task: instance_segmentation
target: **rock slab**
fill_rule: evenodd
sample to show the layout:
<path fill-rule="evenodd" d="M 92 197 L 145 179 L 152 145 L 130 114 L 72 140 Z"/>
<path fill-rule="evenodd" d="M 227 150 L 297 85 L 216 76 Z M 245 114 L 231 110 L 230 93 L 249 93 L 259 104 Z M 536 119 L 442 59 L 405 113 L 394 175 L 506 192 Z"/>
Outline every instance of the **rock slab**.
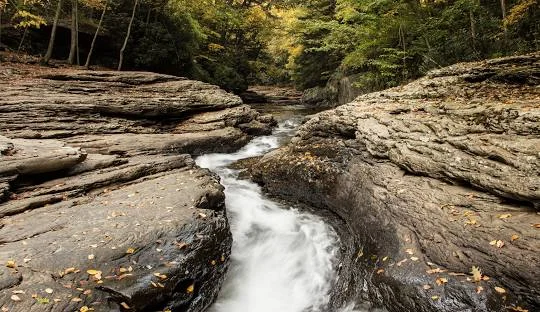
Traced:
<path fill-rule="evenodd" d="M 340 229 L 347 250 L 341 264 L 340 279 L 336 285 L 342 294 L 335 294 L 335 301 L 346 301 L 347 297 L 366 299 L 391 311 L 503 311 L 525 309 L 535 312 L 540 306 L 540 239 L 540 53 L 473 63 L 459 64 L 433 72 L 421 79 L 404 86 L 361 96 L 351 103 L 317 115 L 302 126 L 291 144 L 265 156 L 251 169 L 253 177 L 271 193 L 332 211 L 348 224 L 348 229 Z"/>
<path fill-rule="evenodd" d="M 177 77 L 141 72 L 99 72 L 49 69 L 41 67 L 7 64 L 0 71 L 0 306 L 7 311 L 159 311 L 205 311 L 215 300 L 228 267 L 232 239 L 224 207 L 224 192 L 217 176 L 196 166 L 190 155 L 233 151 L 245 144 L 254 135 L 269 133 L 276 122 L 271 116 L 263 116 L 242 103 L 240 98 L 210 85 Z"/>

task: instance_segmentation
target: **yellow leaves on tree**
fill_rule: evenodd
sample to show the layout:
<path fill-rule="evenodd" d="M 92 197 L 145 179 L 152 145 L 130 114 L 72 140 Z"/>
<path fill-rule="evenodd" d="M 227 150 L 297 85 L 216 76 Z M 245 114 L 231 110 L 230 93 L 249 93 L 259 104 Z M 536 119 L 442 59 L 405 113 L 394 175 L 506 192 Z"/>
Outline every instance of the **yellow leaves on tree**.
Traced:
<path fill-rule="evenodd" d="M 516 24 L 524 18 L 528 13 L 530 11 L 534 10 L 534 8 L 538 6 L 538 0 L 521 0 L 518 4 L 511 8 L 509 13 L 506 17 L 504 21 L 504 26 L 507 27 Z"/>

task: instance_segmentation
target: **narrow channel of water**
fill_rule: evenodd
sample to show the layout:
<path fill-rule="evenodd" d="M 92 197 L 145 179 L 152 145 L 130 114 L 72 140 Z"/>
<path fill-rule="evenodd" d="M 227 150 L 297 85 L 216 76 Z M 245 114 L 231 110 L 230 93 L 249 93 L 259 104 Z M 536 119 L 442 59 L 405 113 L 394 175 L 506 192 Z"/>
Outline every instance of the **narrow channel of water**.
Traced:
<path fill-rule="evenodd" d="M 210 312 L 288 312 L 321 311 L 328 303 L 330 299 L 328 294 L 335 278 L 335 262 L 339 247 L 339 239 L 333 229 L 316 216 L 281 204 L 265 197 L 259 186 L 249 181 L 238 179 L 238 171 L 226 167 L 239 159 L 262 155 L 277 147 L 293 134 L 299 124 L 299 117 L 293 117 L 281 122 L 272 135 L 256 138 L 238 152 L 229 154 L 210 154 L 199 157 L 196 161 L 199 166 L 208 168 L 221 176 L 221 183 L 225 186 L 226 204 L 234 241 L 232 252 L 231 267 L 221 292 Z"/>

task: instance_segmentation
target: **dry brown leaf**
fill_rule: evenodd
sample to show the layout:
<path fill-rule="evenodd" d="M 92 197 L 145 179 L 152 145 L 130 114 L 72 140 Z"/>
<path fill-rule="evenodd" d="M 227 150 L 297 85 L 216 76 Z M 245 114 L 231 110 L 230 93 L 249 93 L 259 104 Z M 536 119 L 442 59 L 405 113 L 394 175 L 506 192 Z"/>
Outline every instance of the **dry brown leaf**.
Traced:
<path fill-rule="evenodd" d="M 80 302 L 84 301 L 80 298 L 76 297 L 74 298 L 72 298 L 71 301 L 74 302 Z"/>
<path fill-rule="evenodd" d="M 411 249 L 406 249 L 405 252 L 410 255 L 413 255 L 414 253 L 415 252 Z"/>
<path fill-rule="evenodd" d="M 449 281 L 446 278 L 440 277 L 436 279 L 437 286 L 438 285 L 440 286 L 445 284 Z"/>
<path fill-rule="evenodd" d="M 515 307 L 511 307 L 511 309 L 510 307 L 511 311 L 520 312 L 528 312 L 528 310 L 523 308 L 519 306 Z"/>
<path fill-rule="evenodd" d="M 190 294 L 194 292 L 195 287 L 194 284 L 191 284 L 191 285 L 187 287 L 186 292 L 186 293 Z"/>
<path fill-rule="evenodd" d="M 423 289 L 426 290 L 428 290 L 432 288 L 430 285 L 426 284 L 424 286 L 423 284 Z"/>
<path fill-rule="evenodd" d="M 496 245 L 497 248 L 501 248 L 505 246 L 505 244 L 502 240 L 498 240 L 496 244 Z"/>
<path fill-rule="evenodd" d="M 126 250 L 126 254 L 131 254 L 135 253 L 135 249 L 133 248 L 129 248 Z"/>
<path fill-rule="evenodd" d="M 515 234 L 514 233 L 511 237 L 511 241 L 514 241 L 519 239 L 520 238 L 519 235 Z"/>
<path fill-rule="evenodd" d="M 77 270 L 73 267 L 69 267 L 71 268 L 66 268 L 63 273 L 65 274 L 63 275 L 71 274 L 69 273 L 73 273 Z"/>
<path fill-rule="evenodd" d="M 499 217 L 497 218 L 502 219 L 506 219 L 512 217 L 512 215 L 510 214 L 502 214 L 497 216 Z"/>
<path fill-rule="evenodd" d="M 476 291 L 477 294 L 479 294 L 485 289 L 481 286 L 477 286 Z"/>
<path fill-rule="evenodd" d="M 124 309 L 128 309 L 128 310 L 132 308 L 127 304 L 128 303 L 122 302 L 120 304 Z"/>
<path fill-rule="evenodd" d="M 446 271 L 447 270 L 443 270 L 439 268 L 434 268 L 436 269 L 431 269 L 426 271 L 427 274 L 442 273 Z"/>
<path fill-rule="evenodd" d="M 379 271 L 378 269 L 376 273 L 379 274 L 383 273 L 385 270 L 383 269 L 379 269 Z"/>

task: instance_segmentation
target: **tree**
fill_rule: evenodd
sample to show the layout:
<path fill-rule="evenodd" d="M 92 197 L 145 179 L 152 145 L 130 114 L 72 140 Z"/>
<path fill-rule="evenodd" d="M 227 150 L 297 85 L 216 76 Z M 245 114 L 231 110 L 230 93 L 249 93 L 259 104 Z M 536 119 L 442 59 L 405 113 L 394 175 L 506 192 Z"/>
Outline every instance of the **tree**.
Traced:
<path fill-rule="evenodd" d="M 68 58 L 68 63 L 73 65 L 78 58 L 78 20 L 77 22 L 78 16 L 78 0 L 72 0 L 71 21 L 71 39 L 70 50 Z"/>
<path fill-rule="evenodd" d="M 96 40 L 100 31 L 107 9 L 110 0 L 106 0 L 105 5 L 104 3 L 100 19 L 95 33 L 93 39 L 91 43 L 90 49 L 85 63 L 85 68 L 89 68 L 91 57 L 95 46 Z"/>
<path fill-rule="evenodd" d="M 131 32 L 131 30 L 135 16 L 136 10 L 138 3 L 139 0 L 135 0 L 134 4 L 131 18 L 128 27 L 124 42 L 120 51 L 119 62 L 117 70 L 121 71 L 123 63 L 124 54 Z"/>
<path fill-rule="evenodd" d="M 57 6 L 54 19 L 50 37 L 48 46 L 47 51 L 43 60 L 43 62 L 47 65 L 50 60 L 51 59 L 54 47 L 54 43 L 56 38 L 56 34 L 58 22 L 60 16 L 62 5 L 62 0 L 58 0 Z"/>

